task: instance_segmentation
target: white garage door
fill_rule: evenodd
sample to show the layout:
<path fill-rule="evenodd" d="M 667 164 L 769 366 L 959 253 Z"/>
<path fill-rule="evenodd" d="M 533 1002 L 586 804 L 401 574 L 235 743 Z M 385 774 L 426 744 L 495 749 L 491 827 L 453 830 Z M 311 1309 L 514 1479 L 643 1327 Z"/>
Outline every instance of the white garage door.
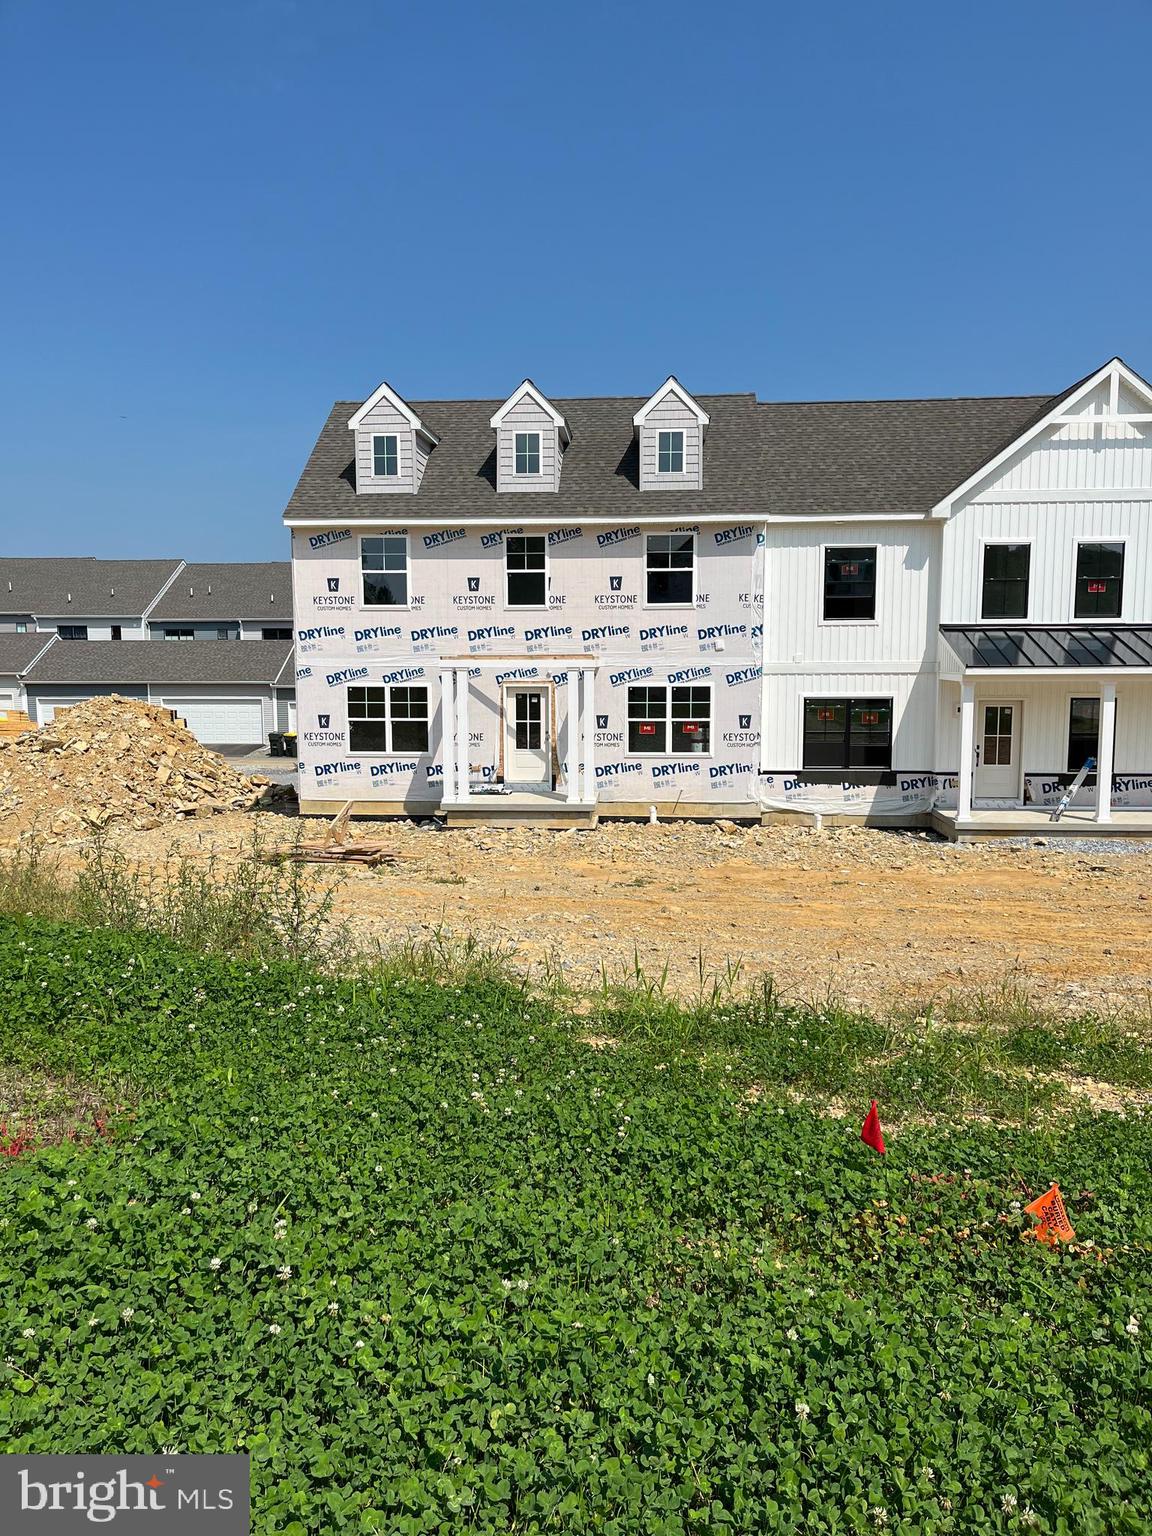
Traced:
<path fill-rule="evenodd" d="M 178 717 L 185 721 L 189 730 L 203 743 L 216 745 L 261 744 L 264 738 L 262 705 L 260 699 L 215 699 L 193 700 L 164 699 L 162 705 L 175 711 Z"/>
<path fill-rule="evenodd" d="M 74 704 L 84 701 L 79 698 L 59 698 L 52 700 L 40 699 L 36 701 L 35 709 L 38 723 L 42 725 L 51 723 L 57 711 L 65 709 Z"/>

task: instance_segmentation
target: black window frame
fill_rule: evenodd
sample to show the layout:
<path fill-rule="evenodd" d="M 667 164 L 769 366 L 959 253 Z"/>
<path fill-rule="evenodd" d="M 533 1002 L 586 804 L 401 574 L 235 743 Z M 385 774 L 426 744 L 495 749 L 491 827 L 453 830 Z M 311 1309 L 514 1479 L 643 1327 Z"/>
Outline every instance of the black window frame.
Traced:
<path fill-rule="evenodd" d="M 271 627 L 263 627 L 261 631 L 261 638 L 264 640 L 290 640 L 294 638 L 294 633 L 291 628 Z"/>
<path fill-rule="evenodd" d="M 74 624 L 67 625 L 58 625 L 56 633 L 58 638 L 63 641 L 88 641 L 88 625 Z"/>
<path fill-rule="evenodd" d="M 865 772 L 891 772 L 894 713 L 892 697 L 805 697 L 802 706 L 802 755 L 804 771 Z M 854 720 L 854 716 L 864 717 L 874 713 L 886 715 L 884 736 L 873 735 L 873 724 L 866 719 Z M 817 719 L 811 723 L 835 728 L 821 731 L 818 737 L 810 730 L 810 713 L 829 711 L 832 719 Z M 874 751 L 878 742 L 882 742 L 882 752 Z"/>
<path fill-rule="evenodd" d="M 163 640 L 190 641 L 195 639 L 195 629 L 187 626 L 165 626 L 163 632 Z"/>
<path fill-rule="evenodd" d="M 1099 696 L 1072 696 L 1069 701 L 1067 740 L 1067 772 L 1074 774 L 1080 771 L 1088 756 L 1098 760 L 1099 752 L 1100 708 L 1101 701 Z M 1082 723 L 1085 717 L 1094 717 L 1093 722 L 1086 727 L 1083 723 L 1077 730 L 1077 713 L 1079 707 Z M 1092 706 L 1086 711 L 1082 706 Z M 1094 781 L 1094 773 L 1088 777 Z"/>
<path fill-rule="evenodd" d="M 822 615 L 824 621 L 839 623 L 876 622 L 876 583 L 878 546 L 824 546 L 823 602 Z M 866 571 L 852 570 L 853 567 L 867 567 Z"/>
<path fill-rule="evenodd" d="M 505 536 L 504 570 L 505 574 L 505 607 L 509 609 L 535 609 L 547 607 L 549 580 L 547 536 L 534 534 L 510 534 Z M 523 601 L 513 599 L 513 585 L 527 589 L 530 579 L 534 587 L 538 577 L 540 596 L 531 600 Z M 516 565 L 512 563 L 514 557 L 526 562 L 539 560 L 540 563 Z"/>
<path fill-rule="evenodd" d="M 1125 553 L 1124 540 L 1077 540 L 1074 585 L 1074 617 L 1078 619 L 1106 619 L 1119 620 L 1122 614 Z M 1083 554 L 1086 550 L 1105 551 L 1118 555 L 1118 568 L 1114 573 L 1082 571 Z M 1102 596 L 1112 596 L 1109 592 L 1093 592 L 1089 589 L 1095 584 L 1109 587 L 1115 583 L 1114 608 L 1111 602 L 1101 605 L 1098 599 Z"/>
<path fill-rule="evenodd" d="M 409 607 L 410 557 L 408 537 L 404 534 L 362 535 L 359 541 L 361 606 L 365 608 L 379 607 L 405 609 Z M 392 587 L 402 587 L 403 600 L 369 596 L 369 581 L 371 577 L 379 578 L 373 586 L 384 591 Z M 402 553 L 403 564 L 398 566 L 386 564 L 389 558 L 394 558 Z M 365 562 L 369 553 L 383 563 L 367 567 Z M 366 550 L 367 545 L 379 545 L 380 549 Z"/>
<path fill-rule="evenodd" d="M 1031 543 L 1023 540 L 992 540 L 983 545 L 981 564 L 981 596 L 980 611 L 982 620 L 1011 621 L 1023 622 L 1027 620 L 1030 607 Z M 1022 550 L 1026 552 L 1024 576 L 999 575 L 993 577 L 989 572 L 989 556 L 991 551 Z M 1012 589 L 1022 593 L 1022 602 L 1012 606 L 1007 600 Z M 990 593 L 999 595 L 999 602 L 989 603 Z M 1023 611 L 1014 611 L 1017 606 Z"/>
<path fill-rule="evenodd" d="M 659 429 L 657 435 L 657 474 L 677 475 L 685 473 L 685 460 L 686 436 L 685 429 Z M 668 439 L 667 448 L 664 439 Z M 679 443 L 674 442 L 678 437 Z"/>
<path fill-rule="evenodd" d="M 627 750 L 631 756 L 695 756 L 710 757 L 712 753 L 712 730 L 714 715 L 714 692 L 712 683 L 672 684 L 667 682 L 635 685 L 628 687 L 626 727 Z"/>
<path fill-rule="evenodd" d="M 349 750 L 357 756 L 412 756 L 428 755 L 430 748 L 429 688 L 424 684 L 349 685 L 345 691 L 349 734 Z M 403 735 L 410 727 L 415 745 L 396 745 L 397 725 L 404 728 Z M 376 732 L 384 745 L 375 745 L 370 738 Z M 417 712 L 422 705 L 423 713 Z"/>
<path fill-rule="evenodd" d="M 531 477 L 542 474 L 542 433 L 538 430 L 514 431 L 513 446 L 513 469 L 516 476 Z M 530 439 L 535 439 L 535 448 L 530 447 Z M 521 439 L 525 441 L 522 449 Z M 520 467 L 522 458 L 524 467 Z"/>
<path fill-rule="evenodd" d="M 673 608 L 685 610 L 695 609 L 697 556 L 696 534 L 688 529 L 679 531 L 646 533 L 644 538 L 645 600 L 648 607 Z M 688 576 L 688 595 L 685 599 L 654 595 L 654 591 L 663 583 L 670 591 L 674 584 L 681 585 L 684 574 Z M 653 542 L 668 541 L 668 548 L 653 550 Z M 653 553 L 659 558 L 666 556 L 668 564 L 653 564 Z M 684 565 L 682 557 L 686 552 L 690 557 L 689 563 Z M 673 541 L 681 542 L 678 549 L 673 547 Z M 685 550 L 684 541 L 689 545 Z"/>
<path fill-rule="evenodd" d="M 399 434 L 390 433 L 372 434 L 373 475 L 378 478 L 399 478 Z M 380 444 L 384 445 L 381 450 Z"/>

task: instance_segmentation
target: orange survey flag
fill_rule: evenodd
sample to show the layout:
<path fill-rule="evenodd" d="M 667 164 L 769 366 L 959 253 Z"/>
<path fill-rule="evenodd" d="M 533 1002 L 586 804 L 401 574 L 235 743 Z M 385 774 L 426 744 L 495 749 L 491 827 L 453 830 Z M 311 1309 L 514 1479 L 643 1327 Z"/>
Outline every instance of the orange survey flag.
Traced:
<path fill-rule="evenodd" d="M 1059 1186 L 1053 1183 L 1048 1190 L 1023 1208 L 1027 1213 L 1036 1217 L 1039 1224 L 1032 1234 L 1039 1241 L 1053 1246 L 1057 1241 L 1074 1241 L 1075 1234 L 1066 1212 Z"/>
<path fill-rule="evenodd" d="M 881 1154 L 886 1154 L 886 1148 L 881 1129 L 876 1100 L 873 1100 L 869 1111 L 863 1124 L 860 1135 L 863 1142 Z"/>

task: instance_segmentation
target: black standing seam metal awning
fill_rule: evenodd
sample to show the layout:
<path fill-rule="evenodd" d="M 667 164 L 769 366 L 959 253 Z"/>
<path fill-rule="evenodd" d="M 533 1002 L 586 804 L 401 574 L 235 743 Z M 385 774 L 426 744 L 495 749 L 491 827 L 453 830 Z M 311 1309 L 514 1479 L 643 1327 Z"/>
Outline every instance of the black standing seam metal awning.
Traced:
<path fill-rule="evenodd" d="M 1118 625 L 1099 628 L 1075 625 L 1011 627 L 943 625 L 939 632 L 964 668 L 1087 669 L 1137 667 L 1152 668 L 1152 626 Z"/>

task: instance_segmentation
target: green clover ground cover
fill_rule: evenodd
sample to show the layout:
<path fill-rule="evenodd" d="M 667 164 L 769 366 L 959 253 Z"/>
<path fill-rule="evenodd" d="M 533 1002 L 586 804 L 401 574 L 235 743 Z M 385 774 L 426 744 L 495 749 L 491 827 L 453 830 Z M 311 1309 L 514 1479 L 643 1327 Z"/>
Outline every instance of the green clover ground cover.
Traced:
<path fill-rule="evenodd" d="M 640 1041 L 596 1054 L 515 989 L 496 981 L 451 991 L 425 982 L 338 983 L 307 971 L 196 955 L 155 936 L 0 919 L 0 1057 L 6 1070 L 51 1083 L 72 1079 L 133 1105 L 93 1132 L 0 1160 L 0 1280 L 6 1365 L 0 1376 L 0 1442 L 22 1451 L 246 1450 L 252 1455 L 255 1529 L 264 1536 L 335 1532 L 553 1532 L 640 1536 L 693 1532 L 1146 1532 L 1151 1526 L 1152 1377 L 1144 1347 L 1152 1319 L 1152 1123 L 1140 1116 L 1063 1119 L 1049 1128 L 913 1128 L 892 1136 L 886 1160 L 861 1147 L 855 1129 L 767 1095 L 750 1105 L 733 1064 Z M 1082 1243 L 1055 1253 L 1021 1240 L 1020 1202 L 1059 1177 Z"/>

